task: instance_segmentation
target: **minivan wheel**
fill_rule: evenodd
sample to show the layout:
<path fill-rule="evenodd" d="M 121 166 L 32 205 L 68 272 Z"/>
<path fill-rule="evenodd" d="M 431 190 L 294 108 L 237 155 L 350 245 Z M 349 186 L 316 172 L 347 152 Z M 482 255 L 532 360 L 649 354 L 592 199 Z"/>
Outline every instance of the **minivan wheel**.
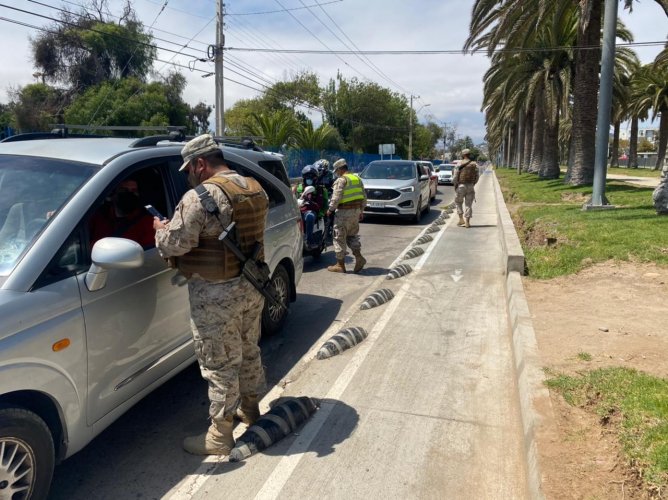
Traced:
<path fill-rule="evenodd" d="M 14 500 L 25 499 L 42 499 L 47 497 L 54 469 L 54 446 L 52 437 L 48 427 L 42 419 L 33 412 L 20 408 L 0 408 L 0 498 L 6 498 Z"/>
<path fill-rule="evenodd" d="M 262 330 L 263 334 L 269 336 L 273 335 L 279 331 L 283 324 L 287 315 L 287 310 L 289 303 L 290 285 L 290 281 L 288 273 L 282 265 L 278 265 L 271 279 L 271 282 L 281 302 L 284 306 L 283 308 L 271 304 L 266 299 L 262 316 Z"/>

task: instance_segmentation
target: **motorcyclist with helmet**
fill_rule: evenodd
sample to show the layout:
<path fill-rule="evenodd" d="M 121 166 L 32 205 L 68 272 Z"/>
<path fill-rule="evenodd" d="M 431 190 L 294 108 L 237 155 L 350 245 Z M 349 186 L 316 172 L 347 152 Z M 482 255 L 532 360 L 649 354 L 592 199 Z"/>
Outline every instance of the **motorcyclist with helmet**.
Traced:
<path fill-rule="evenodd" d="M 327 191 L 330 196 L 331 194 L 334 180 L 332 172 L 328 169 L 330 165 L 328 159 L 321 159 L 313 163 L 318 172 L 318 181 Z"/>
<path fill-rule="evenodd" d="M 301 198 L 307 187 L 314 187 L 314 192 L 308 196 L 312 198 L 313 203 L 318 206 L 317 212 L 313 210 L 307 210 L 302 212 L 305 228 L 307 247 L 319 246 L 318 242 L 313 241 L 313 232 L 315 224 L 319 218 L 323 217 L 329 202 L 329 198 L 327 190 L 323 185 L 318 182 L 318 171 L 314 165 L 306 165 L 302 171 L 302 182 L 292 188 L 294 193 L 297 198 Z"/>

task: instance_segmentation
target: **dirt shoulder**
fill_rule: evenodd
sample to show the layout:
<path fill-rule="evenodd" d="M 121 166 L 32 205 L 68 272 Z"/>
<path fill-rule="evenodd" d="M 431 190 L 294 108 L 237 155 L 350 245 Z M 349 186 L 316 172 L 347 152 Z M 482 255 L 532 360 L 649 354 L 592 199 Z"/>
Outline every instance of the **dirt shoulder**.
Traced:
<path fill-rule="evenodd" d="M 588 268 L 575 275 L 540 281 L 528 278 L 523 279 L 543 366 L 561 372 L 569 373 L 611 366 L 635 368 L 659 377 L 668 377 L 668 292 L 668 269 L 649 264 L 608 262 Z M 544 489 L 547 499 L 630 499 L 655 498 L 656 494 L 643 490 L 636 475 L 624 460 L 611 423 L 604 425 L 594 415 L 566 404 L 559 394 L 551 393 L 555 421 L 551 427 L 555 432 L 538 438 Z M 590 354 L 592 360 L 586 361 L 579 357 L 580 353 Z"/>

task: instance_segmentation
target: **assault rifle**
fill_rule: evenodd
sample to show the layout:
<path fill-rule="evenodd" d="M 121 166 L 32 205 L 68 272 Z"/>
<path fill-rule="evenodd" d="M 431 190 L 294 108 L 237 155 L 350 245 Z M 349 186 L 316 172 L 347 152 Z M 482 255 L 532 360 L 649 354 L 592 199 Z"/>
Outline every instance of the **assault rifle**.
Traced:
<path fill-rule="evenodd" d="M 233 239 L 229 235 L 233 230 L 236 223 L 232 221 L 223 231 L 218 238 L 239 259 L 242 264 L 242 273 L 255 288 L 268 300 L 271 305 L 285 310 L 285 306 L 281 301 L 280 297 L 278 297 L 275 289 L 271 282 L 269 266 L 264 262 L 257 259 L 262 246 L 261 242 L 256 242 L 250 257 L 246 257 Z"/>

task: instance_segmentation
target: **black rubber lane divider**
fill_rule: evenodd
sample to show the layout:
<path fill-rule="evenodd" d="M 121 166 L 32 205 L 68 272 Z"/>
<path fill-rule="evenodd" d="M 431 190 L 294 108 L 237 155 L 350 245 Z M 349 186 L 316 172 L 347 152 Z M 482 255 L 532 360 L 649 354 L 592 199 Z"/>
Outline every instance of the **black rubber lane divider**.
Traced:
<path fill-rule="evenodd" d="M 389 302 L 394 297 L 394 293 L 389 289 L 380 289 L 367 296 L 360 306 L 360 310 L 367 310 Z"/>
<path fill-rule="evenodd" d="M 237 439 L 236 443 L 229 456 L 229 462 L 239 462 L 258 452 L 263 450 L 274 444 L 295 431 L 318 409 L 318 400 L 305 396 L 299 397 L 281 398 L 285 400 L 274 407 L 262 416 Z"/>
<path fill-rule="evenodd" d="M 410 273 L 414 269 L 408 264 L 401 264 L 390 271 L 386 277 L 386 279 L 391 280 L 399 278 L 405 276 Z"/>
<path fill-rule="evenodd" d="M 413 259 L 425 253 L 424 249 L 418 246 L 419 247 L 414 247 L 409 250 L 405 255 L 404 253 L 403 259 Z"/>
<path fill-rule="evenodd" d="M 350 327 L 339 331 L 323 344 L 317 354 L 317 359 L 321 360 L 326 359 L 339 354 L 363 341 L 368 335 L 365 329 L 360 327 Z"/>
<path fill-rule="evenodd" d="M 417 239 L 415 243 L 415 245 L 420 245 L 433 241 L 433 237 L 430 235 L 425 234 Z"/>

